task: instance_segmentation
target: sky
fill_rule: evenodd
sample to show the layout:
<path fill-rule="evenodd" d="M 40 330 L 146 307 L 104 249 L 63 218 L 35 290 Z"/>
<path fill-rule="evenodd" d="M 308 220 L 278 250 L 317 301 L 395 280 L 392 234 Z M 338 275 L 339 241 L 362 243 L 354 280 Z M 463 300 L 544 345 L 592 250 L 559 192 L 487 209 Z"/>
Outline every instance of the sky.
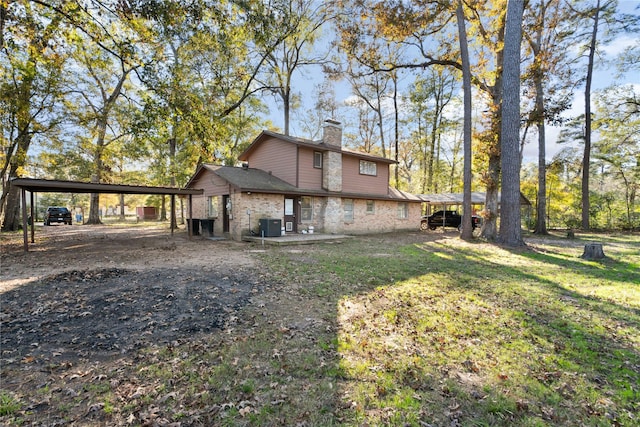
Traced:
<path fill-rule="evenodd" d="M 290 134 L 294 136 L 309 137 L 304 131 L 299 119 L 304 115 L 303 111 L 312 107 L 314 100 L 314 86 L 323 82 L 323 77 L 319 68 L 308 67 L 301 74 L 298 70 L 294 76 L 294 87 L 305 102 L 301 110 L 292 113 L 291 128 Z M 603 89 L 613 84 L 633 84 L 636 92 L 640 94 L 640 69 L 627 72 L 624 76 L 618 77 L 616 67 L 599 64 L 594 71 L 594 76 L 592 92 Z M 640 43 L 640 35 L 622 35 L 608 45 L 602 47 L 602 51 L 606 53 L 606 57 L 611 59 L 631 45 Z M 548 162 L 565 146 L 559 146 L 556 141 L 561 130 L 559 127 L 547 126 L 546 131 L 546 154 Z M 572 117 L 584 113 L 584 90 L 581 88 L 575 92 L 571 109 L 565 113 L 565 117 Z M 530 133 L 530 142 L 525 145 L 523 156 L 524 163 L 531 162 L 537 162 L 538 151 L 535 133 Z M 268 118 L 279 128 L 284 129 L 282 107 L 271 99 L 266 99 L 271 112 Z M 336 101 L 342 105 L 352 96 L 349 86 L 343 82 L 338 82 L 335 87 Z M 640 14 L 640 0 L 621 0 L 618 7 L 622 12 Z M 346 124 L 347 120 L 337 117 L 336 119 L 345 122 L 345 132 L 350 130 Z M 407 82 L 412 81 L 412 77 L 408 77 Z"/>

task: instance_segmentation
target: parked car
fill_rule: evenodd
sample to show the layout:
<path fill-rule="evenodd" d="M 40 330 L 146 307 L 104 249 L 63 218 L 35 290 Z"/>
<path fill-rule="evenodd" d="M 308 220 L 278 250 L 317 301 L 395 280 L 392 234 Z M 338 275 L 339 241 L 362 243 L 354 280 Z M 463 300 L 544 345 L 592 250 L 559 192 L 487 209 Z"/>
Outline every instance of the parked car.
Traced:
<path fill-rule="evenodd" d="M 457 228 L 459 231 L 462 223 L 462 216 L 457 211 L 449 210 L 439 210 L 428 216 L 423 216 L 421 221 L 420 228 L 421 230 L 425 230 L 429 229 L 434 230 L 440 226 Z M 481 225 L 481 217 L 472 214 L 472 227 L 474 230 Z"/>
<path fill-rule="evenodd" d="M 51 225 L 51 223 L 62 223 L 72 225 L 72 216 L 70 211 L 65 207 L 48 207 L 45 213 L 44 221 L 44 225 L 47 226 Z"/>

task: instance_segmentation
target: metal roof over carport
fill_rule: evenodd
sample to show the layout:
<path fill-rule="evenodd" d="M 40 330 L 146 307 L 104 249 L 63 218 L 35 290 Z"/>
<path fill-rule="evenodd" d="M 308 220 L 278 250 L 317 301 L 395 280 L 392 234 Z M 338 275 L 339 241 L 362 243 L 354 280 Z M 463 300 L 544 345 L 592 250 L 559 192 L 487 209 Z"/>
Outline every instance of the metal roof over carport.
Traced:
<path fill-rule="evenodd" d="M 172 225 L 175 221 L 175 196 L 189 196 L 189 215 L 191 215 L 191 210 L 192 196 L 204 193 L 202 189 L 189 189 L 170 187 L 161 187 L 94 183 L 70 181 L 37 179 L 27 178 L 15 178 L 11 180 L 11 185 L 21 188 L 22 198 L 22 207 L 24 242 L 24 250 L 28 251 L 26 196 L 28 190 L 31 194 L 31 216 L 33 219 L 33 214 L 34 202 L 33 197 L 34 193 L 41 192 L 80 193 L 128 194 L 148 194 L 171 195 L 171 207 Z M 34 221 L 31 221 L 31 238 L 33 244 L 34 242 Z M 191 235 L 191 230 L 189 227 L 189 232 Z M 173 228 L 171 232 L 173 235 Z"/>
<path fill-rule="evenodd" d="M 436 194 L 422 194 L 416 195 L 427 204 L 436 205 L 463 205 L 463 193 L 438 193 Z M 486 197 L 486 193 L 482 192 L 471 192 L 471 205 L 484 205 Z M 521 192 L 520 197 L 520 204 L 530 206 L 531 203 Z M 498 203 L 500 203 L 501 197 L 500 192 L 498 195 Z"/>

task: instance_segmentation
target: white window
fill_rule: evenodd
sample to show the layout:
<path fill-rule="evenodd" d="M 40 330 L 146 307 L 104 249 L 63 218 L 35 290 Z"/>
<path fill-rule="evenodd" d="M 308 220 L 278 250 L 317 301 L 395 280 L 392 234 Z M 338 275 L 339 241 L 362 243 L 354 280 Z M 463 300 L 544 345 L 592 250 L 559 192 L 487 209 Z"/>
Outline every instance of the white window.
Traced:
<path fill-rule="evenodd" d="M 313 218 L 313 198 L 309 196 L 302 196 L 300 200 L 301 216 L 301 221 L 311 221 Z"/>
<path fill-rule="evenodd" d="M 284 214 L 288 216 L 294 215 L 294 199 L 290 198 L 286 198 L 285 201 L 285 210 Z"/>
<path fill-rule="evenodd" d="M 366 213 L 369 214 L 374 214 L 375 212 L 375 204 L 374 200 L 366 200 Z"/>
<path fill-rule="evenodd" d="M 360 170 L 360 174 L 367 175 L 376 176 L 377 174 L 377 164 L 374 162 L 367 161 L 363 160 L 360 160 L 360 164 L 359 168 Z"/>
<path fill-rule="evenodd" d="M 210 218 L 214 218 L 218 217 L 218 196 L 210 196 L 208 197 L 207 198 L 207 216 Z"/>
<path fill-rule="evenodd" d="M 354 218 L 354 203 L 353 199 L 343 199 L 343 203 L 344 219 L 345 222 L 353 222 Z"/>
<path fill-rule="evenodd" d="M 399 202 L 398 205 L 398 218 L 401 219 L 407 219 L 408 217 L 408 204 L 405 202 Z"/>
<path fill-rule="evenodd" d="M 322 152 L 314 152 L 314 160 L 313 158 L 314 164 L 314 168 L 322 168 L 322 164 L 323 156 Z"/>

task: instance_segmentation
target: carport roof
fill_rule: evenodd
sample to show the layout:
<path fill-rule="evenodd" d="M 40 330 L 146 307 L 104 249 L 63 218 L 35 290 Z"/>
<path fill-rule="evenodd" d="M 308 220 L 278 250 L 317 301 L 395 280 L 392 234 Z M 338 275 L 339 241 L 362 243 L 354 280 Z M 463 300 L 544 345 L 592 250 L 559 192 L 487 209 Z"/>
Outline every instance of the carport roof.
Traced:
<path fill-rule="evenodd" d="M 27 230 L 26 191 L 31 192 L 31 197 L 38 192 L 87 193 L 133 194 L 148 194 L 171 195 L 173 206 L 175 195 L 189 196 L 189 202 L 191 205 L 191 195 L 198 195 L 203 193 L 203 189 L 185 189 L 169 187 L 159 187 L 126 185 L 93 183 L 70 181 L 37 179 L 29 178 L 15 178 L 11 180 L 11 185 L 21 189 L 23 204 L 22 209 L 23 215 L 24 250 L 28 252 L 28 239 Z M 32 244 L 34 241 L 34 226 L 32 220 L 31 225 L 31 236 Z M 172 224 L 175 223 L 175 211 L 171 208 Z M 31 215 L 33 215 L 33 198 L 32 200 L 31 207 Z M 191 218 L 191 208 L 189 211 L 189 218 Z M 189 235 L 191 238 L 191 228 L 189 228 Z M 173 226 L 170 233 L 173 235 Z"/>
<path fill-rule="evenodd" d="M 440 193 L 436 194 L 422 194 L 416 195 L 424 202 L 435 205 L 441 204 L 448 205 L 459 205 L 463 204 L 463 193 Z M 485 203 L 486 193 L 482 192 L 471 192 L 471 203 L 482 205 Z M 531 203 L 521 192 L 520 197 L 520 204 L 530 206 Z M 499 192 L 498 197 L 498 204 L 501 200 L 501 195 Z"/>
<path fill-rule="evenodd" d="M 31 192 L 59 192 L 82 193 L 99 193 L 122 194 L 150 194 L 173 195 L 195 195 L 204 193 L 202 189 L 188 189 L 169 187 L 139 186 L 135 185 L 108 184 L 71 181 L 24 178 L 16 178 L 11 181 L 11 184 Z"/>

